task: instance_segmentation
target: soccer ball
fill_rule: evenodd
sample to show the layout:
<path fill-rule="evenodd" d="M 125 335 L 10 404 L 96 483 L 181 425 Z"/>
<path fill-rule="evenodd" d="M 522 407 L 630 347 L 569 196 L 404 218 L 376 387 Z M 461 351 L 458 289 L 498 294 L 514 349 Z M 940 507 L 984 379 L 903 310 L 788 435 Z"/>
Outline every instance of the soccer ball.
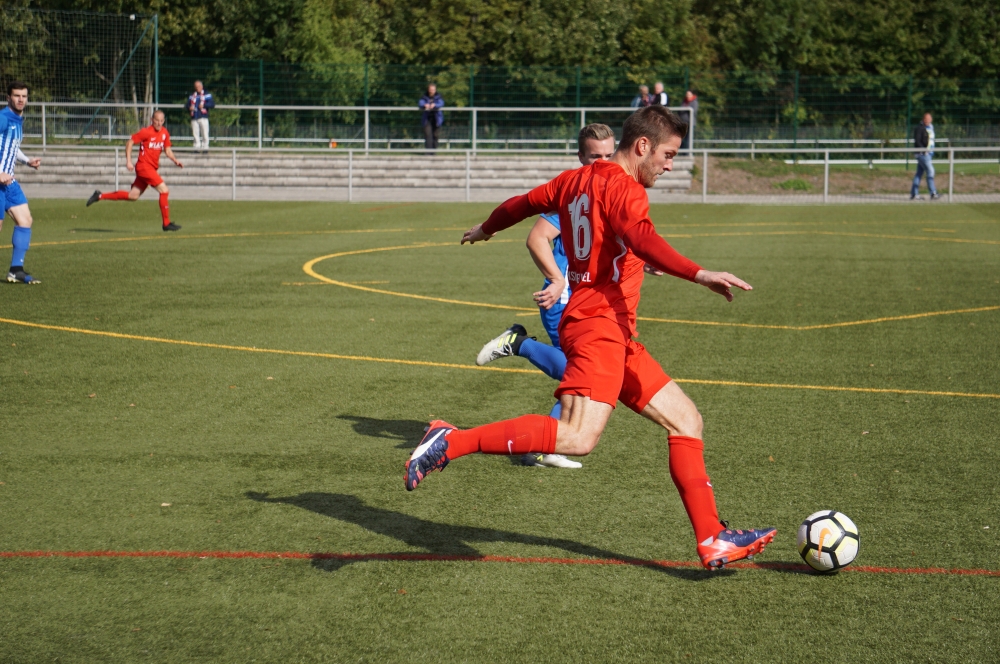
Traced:
<path fill-rule="evenodd" d="M 858 555 L 860 543 L 859 531 L 853 521 L 845 515 L 836 511 L 824 510 L 810 515 L 799 527 L 797 538 L 797 544 L 799 552 L 804 561 L 814 569 L 821 572 L 831 572 L 836 571 L 850 564 Z"/>

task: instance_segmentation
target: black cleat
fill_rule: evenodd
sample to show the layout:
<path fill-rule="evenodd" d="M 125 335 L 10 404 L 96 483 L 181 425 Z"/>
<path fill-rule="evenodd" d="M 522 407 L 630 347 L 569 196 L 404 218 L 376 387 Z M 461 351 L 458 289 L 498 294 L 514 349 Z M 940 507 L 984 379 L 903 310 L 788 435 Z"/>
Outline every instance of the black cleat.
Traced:
<path fill-rule="evenodd" d="M 99 190 L 95 190 L 86 203 L 87 208 L 100 200 L 101 193 Z"/>
<path fill-rule="evenodd" d="M 172 231 L 177 231 L 181 229 L 181 226 L 171 222 L 171 223 L 162 227 L 163 232 Z"/>
<path fill-rule="evenodd" d="M 22 269 L 19 269 L 15 271 L 9 271 L 7 275 L 7 281 L 10 283 L 37 284 L 41 284 L 41 281 L 34 278 Z"/>

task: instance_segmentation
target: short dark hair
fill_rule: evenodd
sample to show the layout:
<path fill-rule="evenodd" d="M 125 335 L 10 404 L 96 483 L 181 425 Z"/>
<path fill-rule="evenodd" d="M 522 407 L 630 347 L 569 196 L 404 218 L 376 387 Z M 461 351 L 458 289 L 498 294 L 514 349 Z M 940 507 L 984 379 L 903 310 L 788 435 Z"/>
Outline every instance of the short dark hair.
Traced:
<path fill-rule="evenodd" d="M 584 150 L 586 141 L 591 139 L 601 141 L 605 140 L 609 138 L 614 138 L 613 130 L 605 124 L 595 123 L 587 125 L 580 130 L 578 137 L 578 151 L 582 153 Z"/>
<path fill-rule="evenodd" d="M 683 138 L 687 135 L 689 125 L 666 107 L 657 105 L 640 108 L 629 117 L 623 124 L 621 141 L 618 149 L 629 148 L 636 143 L 639 139 L 644 137 L 650 140 L 654 147 L 666 142 L 672 136 Z"/>
<path fill-rule="evenodd" d="M 28 85 L 23 82 L 18 80 L 8 82 L 6 93 L 9 98 L 14 90 L 28 89 Z"/>

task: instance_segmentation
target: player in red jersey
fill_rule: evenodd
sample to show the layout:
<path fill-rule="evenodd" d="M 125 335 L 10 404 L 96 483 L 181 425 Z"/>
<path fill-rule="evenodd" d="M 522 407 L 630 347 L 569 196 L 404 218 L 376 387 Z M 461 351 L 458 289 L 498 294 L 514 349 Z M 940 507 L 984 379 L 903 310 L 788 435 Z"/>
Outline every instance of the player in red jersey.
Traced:
<path fill-rule="evenodd" d="M 556 394 L 562 405 L 560 420 L 534 414 L 462 431 L 441 420 L 432 421 L 423 439 L 406 464 L 405 488 L 412 491 L 429 472 L 443 469 L 450 460 L 475 452 L 514 455 L 535 452 L 586 456 L 597 444 L 617 401 L 666 429 L 669 446 L 669 471 L 694 528 L 700 562 L 711 570 L 758 553 L 775 537 L 776 529 L 734 530 L 718 518 L 713 491 L 703 461 L 702 418 L 696 407 L 634 337 L 644 262 L 663 272 L 698 283 L 732 301 L 732 287 L 751 291 L 751 286 L 730 273 L 707 271 L 674 250 L 656 231 L 649 217 L 646 191 L 662 173 L 669 171 L 688 127 L 664 106 L 650 106 L 636 111 L 624 124 L 621 142 L 612 159 L 564 173 L 527 194 L 510 199 L 497 208 L 486 222 L 465 232 L 461 243 L 483 241 L 527 218 L 552 209 L 559 210 L 561 235 L 569 260 L 568 278 L 573 291 L 558 330 L 568 364 Z"/>
<path fill-rule="evenodd" d="M 171 222 L 169 216 L 168 187 L 158 173 L 161 151 L 179 168 L 183 168 L 183 164 L 176 158 L 172 150 L 169 131 L 164 127 L 165 117 L 163 111 L 156 110 L 152 117 L 152 124 L 132 135 L 126 144 L 126 165 L 129 171 L 135 171 L 136 177 L 129 191 L 122 190 L 106 193 L 95 191 L 87 202 L 87 207 L 101 200 L 123 200 L 136 201 L 150 185 L 160 194 L 159 199 L 163 231 L 178 231 L 182 227 Z M 132 149 L 135 144 L 139 144 L 139 155 L 135 164 L 132 163 Z"/>

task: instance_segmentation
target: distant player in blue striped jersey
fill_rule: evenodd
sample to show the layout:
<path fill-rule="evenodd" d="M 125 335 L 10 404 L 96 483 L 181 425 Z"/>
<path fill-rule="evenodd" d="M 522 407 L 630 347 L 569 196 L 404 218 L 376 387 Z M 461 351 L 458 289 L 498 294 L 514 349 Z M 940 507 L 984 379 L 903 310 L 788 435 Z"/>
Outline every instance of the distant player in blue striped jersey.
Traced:
<path fill-rule="evenodd" d="M 0 201 L 3 205 L 4 215 L 9 212 L 15 223 L 12 235 L 13 253 L 6 281 L 13 283 L 36 284 L 41 282 L 25 272 L 24 267 L 25 256 L 30 244 L 32 220 L 27 200 L 19 184 L 14 177 L 15 164 L 20 163 L 37 169 L 41 163 L 41 158 L 30 159 L 19 149 L 23 136 L 23 114 L 27 103 L 28 93 L 27 85 L 19 81 L 13 81 L 7 87 L 8 106 L 0 112 Z M 0 229 L 4 218 L 0 217 Z"/>

